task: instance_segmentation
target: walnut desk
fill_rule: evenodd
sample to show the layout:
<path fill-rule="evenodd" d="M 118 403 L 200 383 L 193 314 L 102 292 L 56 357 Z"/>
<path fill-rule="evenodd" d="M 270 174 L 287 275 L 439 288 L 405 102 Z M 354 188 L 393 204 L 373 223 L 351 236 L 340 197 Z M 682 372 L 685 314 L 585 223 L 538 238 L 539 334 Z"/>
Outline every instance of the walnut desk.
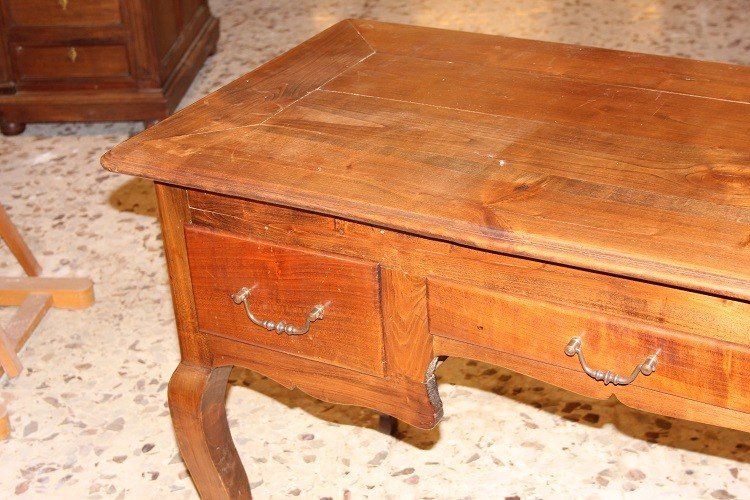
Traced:
<path fill-rule="evenodd" d="M 229 434 L 224 407 L 225 386 L 232 365 L 243 366 L 329 402 L 364 405 L 424 429 L 436 425 L 443 414 L 433 372 L 439 356 L 458 356 L 496 364 L 588 396 L 605 398 L 614 395 L 625 404 L 652 412 L 750 431 L 750 68 L 590 48 L 355 20 L 341 22 L 112 150 L 102 159 L 106 169 L 155 179 L 183 359 L 170 382 L 169 401 L 181 452 L 203 497 L 249 497 L 248 481 Z"/>

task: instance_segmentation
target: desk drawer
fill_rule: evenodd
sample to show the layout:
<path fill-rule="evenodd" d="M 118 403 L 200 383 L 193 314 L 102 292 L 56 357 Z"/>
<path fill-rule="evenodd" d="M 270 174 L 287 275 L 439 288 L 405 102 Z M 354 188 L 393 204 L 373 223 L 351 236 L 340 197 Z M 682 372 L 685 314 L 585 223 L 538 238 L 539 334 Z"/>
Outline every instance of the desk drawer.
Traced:
<path fill-rule="evenodd" d="M 120 78 L 129 76 L 129 68 L 127 50 L 124 45 L 63 45 L 61 46 L 16 46 L 14 53 L 19 74 L 22 81 L 46 80 L 64 80 L 70 78 Z"/>
<path fill-rule="evenodd" d="M 83 27 L 117 25 L 122 23 L 119 0 L 8 0 L 8 7 L 12 24 L 19 26 L 79 26 Z"/>
<path fill-rule="evenodd" d="M 610 316 L 597 312 L 555 305 L 527 297 L 515 296 L 502 292 L 438 280 L 428 280 L 430 329 L 433 335 L 449 338 L 571 370 L 583 371 L 578 356 L 566 356 L 565 347 L 573 337 L 579 337 L 586 363 L 594 370 L 609 370 L 625 378 L 650 356 L 657 353 L 656 371 L 648 376 L 639 373 L 632 385 L 731 409 L 748 412 L 750 407 L 750 352 L 746 346 L 684 332 L 669 330 L 635 317 L 631 318 Z M 732 314 L 732 303 L 727 301 L 726 314 Z M 590 378 L 591 386 L 604 383 Z"/>
<path fill-rule="evenodd" d="M 374 263 L 265 243 L 189 225 L 185 230 L 189 264 L 199 327 L 202 331 L 371 374 L 383 375 L 383 354 L 378 265 Z M 237 304 L 230 297 L 244 287 L 252 290 L 246 298 L 247 307 L 260 323 L 268 319 L 276 325 L 280 322 L 302 328 L 311 310 L 319 304 L 324 306 L 323 318 L 311 322 L 307 333 L 290 335 L 253 323 L 246 313 L 243 303 Z"/>

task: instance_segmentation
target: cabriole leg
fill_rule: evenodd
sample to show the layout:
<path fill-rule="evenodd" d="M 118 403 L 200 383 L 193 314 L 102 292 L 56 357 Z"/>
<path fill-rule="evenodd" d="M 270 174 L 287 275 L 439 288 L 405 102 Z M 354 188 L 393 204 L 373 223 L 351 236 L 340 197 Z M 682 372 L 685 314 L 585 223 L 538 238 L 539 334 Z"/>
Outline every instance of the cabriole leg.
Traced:
<path fill-rule="evenodd" d="M 169 406 L 180 451 L 202 499 L 250 499 L 251 493 L 247 477 L 231 436 L 226 416 L 225 399 L 227 382 L 232 366 L 226 366 L 215 368 L 197 366 L 180 363 L 169 382 Z"/>

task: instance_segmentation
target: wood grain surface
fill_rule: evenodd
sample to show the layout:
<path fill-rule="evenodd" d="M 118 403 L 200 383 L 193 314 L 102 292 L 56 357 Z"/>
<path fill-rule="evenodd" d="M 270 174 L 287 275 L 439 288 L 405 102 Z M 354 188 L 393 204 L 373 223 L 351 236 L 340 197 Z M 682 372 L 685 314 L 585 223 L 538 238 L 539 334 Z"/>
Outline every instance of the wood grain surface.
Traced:
<path fill-rule="evenodd" d="M 191 222 L 187 194 L 184 190 L 171 186 L 155 183 L 158 210 L 170 283 L 170 288 L 182 361 L 192 365 L 211 366 L 211 356 L 204 334 L 200 333 L 197 326 L 196 308 L 193 297 L 193 290 L 189 269 L 184 227 Z"/>
<path fill-rule="evenodd" d="M 101 161 L 110 170 L 156 179 L 183 361 L 170 382 L 170 404 L 182 454 L 203 496 L 248 497 L 249 487 L 226 424 L 223 390 L 231 366 L 242 366 L 329 402 L 363 405 L 420 427 L 433 427 L 443 415 L 434 372 L 439 356 L 458 356 L 494 363 L 590 397 L 616 397 L 631 407 L 749 431 L 750 297 L 750 68 L 491 36 L 352 20 L 341 22 L 112 150 Z M 326 303 L 326 314 L 302 337 L 280 336 L 252 323 L 229 295 L 244 287 L 254 287 L 248 303 L 259 318 L 299 323 L 315 303 Z M 580 335 L 588 364 L 626 376 L 649 355 L 658 355 L 657 371 L 622 387 L 606 386 L 585 374 L 577 358 L 565 356 L 565 344 Z"/>
<path fill-rule="evenodd" d="M 750 303 L 733 300 L 592 272 L 489 252 L 344 220 L 267 204 L 191 191 L 188 195 L 193 223 L 219 229 L 240 231 L 258 240 L 334 253 L 351 257 L 380 262 L 382 266 L 394 268 L 414 277 L 434 276 L 520 297 L 532 297 L 543 302 L 581 310 L 596 314 L 655 324 L 664 328 L 747 346 L 750 327 Z"/>
<path fill-rule="evenodd" d="M 95 26 L 117 26 L 122 22 L 120 0 L 72 0 L 64 2 L 57 0 L 7 0 L 7 8 L 10 13 L 8 24 L 23 26 L 75 26 L 80 27 Z"/>
<path fill-rule="evenodd" d="M 190 191 L 188 196 L 193 224 L 242 232 L 259 241 L 311 249 L 380 262 L 387 372 L 420 377 L 434 355 L 453 355 L 495 363 L 591 397 L 608 397 L 613 394 L 632 407 L 745 430 L 741 417 L 749 405 L 744 366 L 748 363 L 747 331 L 750 326 L 750 303 L 488 252 L 284 207 Z M 584 337 L 584 353 L 594 369 L 610 369 L 626 376 L 649 355 L 660 350 L 657 371 L 649 377 L 640 376 L 628 387 L 605 386 L 584 374 L 577 359 L 565 356 L 564 348 L 571 336 Z M 429 340 L 423 343 L 425 329 Z"/>
<path fill-rule="evenodd" d="M 742 67 L 510 39 L 351 20 L 339 24 L 180 113 L 176 117 L 122 144 L 102 159 L 107 168 L 189 187 L 311 210 L 474 247 L 616 274 L 750 301 L 750 155 L 749 70 Z M 501 55 L 516 51 L 521 55 L 512 62 Z"/>
<path fill-rule="evenodd" d="M 430 329 L 432 334 L 576 371 L 582 371 L 578 357 L 564 354 L 565 345 L 574 337 L 582 338 L 582 351 L 589 366 L 596 370 L 610 370 L 625 378 L 650 355 L 657 354 L 657 370 L 648 376 L 639 374 L 631 385 L 735 410 L 750 412 L 750 391 L 746 390 L 750 382 L 750 349 L 746 346 L 716 341 L 666 329 L 657 324 L 651 324 L 633 319 L 625 320 L 591 313 L 583 310 L 550 305 L 531 297 L 519 297 L 435 279 L 428 282 Z M 590 385 L 594 391 L 602 384 L 592 380 Z"/>
<path fill-rule="evenodd" d="M 379 271 L 377 264 L 353 259 L 257 242 L 228 233 L 212 232 L 189 226 L 186 230 L 187 249 L 199 330 L 203 331 L 360 371 L 375 375 L 383 375 L 383 336 L 380 310 Z M 281 321 L 299 327 L 305 323 L 305 319 L 315 305 L 325 305 L 324 317 L 312 323 L 308 333 L 301 335 L 280 334 L 251 323 L 242 305 L 235 304 L 230 296 L 244 287 L 251 288 L 248 304 L 252 312 L 262 320 Z"/>
<path fill-rule="evenodd" d="M 214 368 L 189 364 L 181 362 L 170 379 L 168 390 L 170 411 L 181 455 L 187 466 L 198 491 L 204 499 L 251 499 L 251 494 L 248 479 L 231 436 L 226 415 L 225 401 L 227 382 L 232 366 L 223 366 Z"/>

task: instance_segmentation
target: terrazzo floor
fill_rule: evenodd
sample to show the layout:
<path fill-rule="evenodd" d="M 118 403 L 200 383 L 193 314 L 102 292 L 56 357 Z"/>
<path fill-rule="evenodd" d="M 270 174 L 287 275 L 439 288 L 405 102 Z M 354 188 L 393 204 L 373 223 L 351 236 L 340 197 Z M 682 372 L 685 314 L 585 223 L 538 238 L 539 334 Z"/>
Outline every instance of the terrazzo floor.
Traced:
<path fill-rule="evenodd" d="M 51 311 L 23 352 L 24 375 L 12 381 L 3 380 L 0 389 L 11 413 L 13 438 L 0 444 L 0 498 L 196 498 L 194 487 L 178 454 L 166 405 L 166 384 L 179 356 L 152 185 L 103 171 L 97 160 L 107 149 L 141 129 L 140 124 L 30 125 L 22 136 L 0 139 L 0 197 L 50 276 L 86 275 L 94 280 L 97 303 L 86 311 Z M 446 417 L 437 429 L 426 432 L 404 427 L 395 439 L 376 432 L 377 416 L 370 410 L 326 404 L 249 372 L 235 371 L 228 393 L 228 416 L 239 452 L 247 467 L 256 498 L 750 498 L 750 434 L 657 416 L 626 408 L 614 400 L 589 400 L 514 373 L 475 362 L 451 358 L 438 370 Z M 212 1 L 210 5 L 223 24 L 218 53 L 207 63 L 182 103 L 186 105 L 341 19 L 357 17 L 750 64 L 750 4 L 745 1 L 472 1 Z M 0 275 L 20 274 L 20 269 L 5 250 L 0 248 Z M 2 309 L 0 321 L 6 321 L 13 311 Z"/>

